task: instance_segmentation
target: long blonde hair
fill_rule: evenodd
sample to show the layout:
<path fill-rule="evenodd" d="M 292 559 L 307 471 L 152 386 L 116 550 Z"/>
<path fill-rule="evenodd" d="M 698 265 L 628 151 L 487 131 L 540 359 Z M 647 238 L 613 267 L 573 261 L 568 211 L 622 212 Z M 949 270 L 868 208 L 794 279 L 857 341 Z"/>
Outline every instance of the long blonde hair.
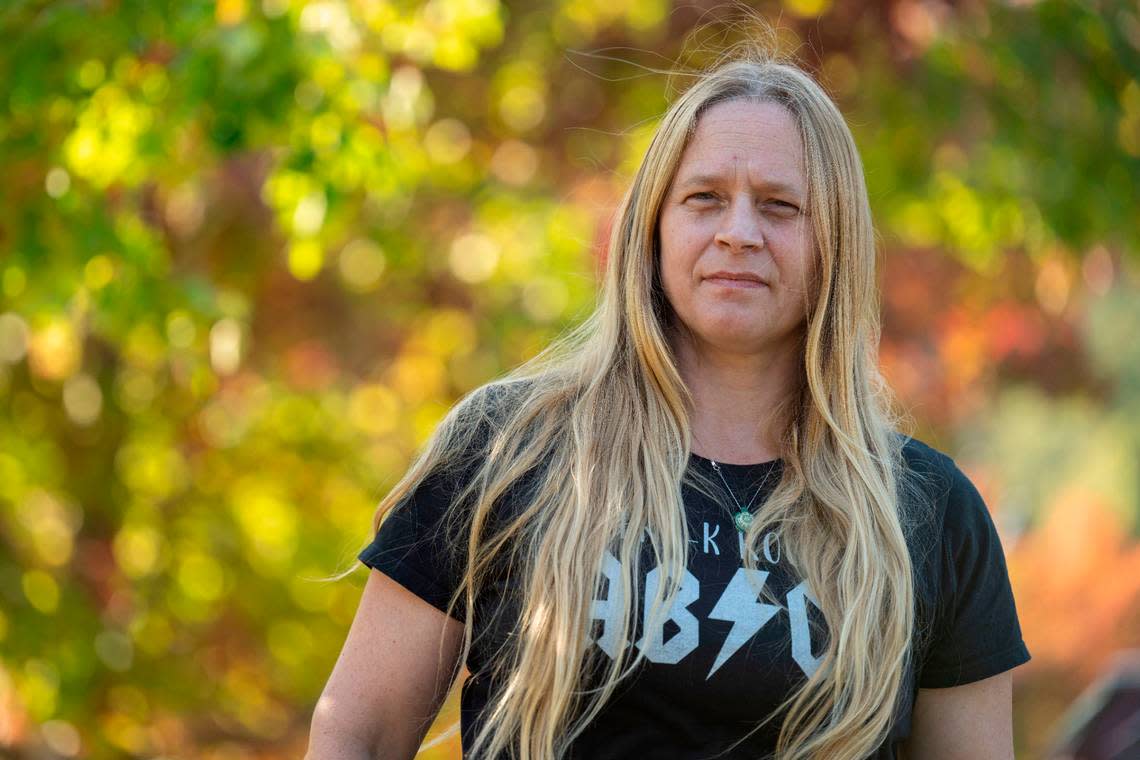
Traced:
<path fill-rule="evenodd" d="M 754 570 L 762 534 L 777 528 L 792 569 L 806 582 L 828 626 L 827 646 L 816 671 L 770 716 L 757 715 L 758 725 L 785 710 L 776 752 L 779 758 L 860 758 L 872 753 L 888 732 L 911 653 L 916 614 L 912 567 L 900 511 L 901 445 L 885 384 L 878 371 L 879 328 L 874 234 L 860 158 L 851 134 L 835 104 L 808 74 L 756 43 L 694 76 L 694 84 L 670 105 L 616 213 L 599 300 L 593 314 L 526 364 L 462 398 L 442 420 L 415 463 L 378 506 L 374 527 L 428 475 L 454 466 L 465 470 L 452 510 L 468 555 L 461 583 L 450 603 L 471 609 L 496 567 L 508 567 L 520 594 L 518 623 L 495 659 L 495 681 L 502 686 L 489 704 L 470 753 L 479 759 L 515 755 L 531 760 L 558 759 L 645 656 L 620 646 L 606 664 L 590 637 L 591 605 L 607 555 L 616 557 L 621 568 L 617 641 L 628 641 L 636 617 L 640 557 L 646 536 L 663 578 L 647 608 L 658 621 L 672 605 L 686 566 L 688 537 L 680 486 L 688 471 L 693 403 L 667 338 L 670 309 L 659 285 L 658 212 L 700 115 L 714 103 L 740 98 L 779 103 L 795 118 L 804 148 L 810 224 L 818 257 L 817 279 L 808 295 L 800 382 L 786 406 L 782 478 L 745 535 L 744 563 Z M 508 516 L 501 511 L 503 497 L 526 475 L 530 483 L 523 505 Z M 464 658 L 475 640 L 474 615 L 464 615 Z"/>

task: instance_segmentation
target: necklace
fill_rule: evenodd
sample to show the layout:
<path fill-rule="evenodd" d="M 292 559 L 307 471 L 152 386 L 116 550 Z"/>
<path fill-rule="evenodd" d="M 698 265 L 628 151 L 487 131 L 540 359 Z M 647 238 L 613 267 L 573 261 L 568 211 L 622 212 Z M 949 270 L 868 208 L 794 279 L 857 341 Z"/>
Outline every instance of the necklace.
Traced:
<path fill-rule="evenodd" d="M 763 480 L 746 507 L 742 507 L 724 476 L 719 464 L 715 461 L 710 459 L 710 463 L 721 479 L 726 489 L 738 508 L 737 512 L 732 516 L 735 527 L 742 533 L 746 531 L 754 519 L 751 509 L 758 496 L 762 493 L 772 469 L 766 473 Z"/>

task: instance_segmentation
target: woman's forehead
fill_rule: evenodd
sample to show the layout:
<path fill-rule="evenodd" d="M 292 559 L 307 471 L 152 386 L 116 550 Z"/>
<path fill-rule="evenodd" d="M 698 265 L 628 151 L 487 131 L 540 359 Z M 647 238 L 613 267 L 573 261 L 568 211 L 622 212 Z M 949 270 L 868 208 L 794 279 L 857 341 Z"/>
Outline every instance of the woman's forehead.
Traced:
<path fill-rule="evenodd" d="M 682 154 L 677 177 L 678 183 L 691 184 L 702 181 L 733 181 L 744 171 L 755 185 L 784 185 L 786 189 L 801 189 L 804 183 L 803 150 L 796 121 L 785 108 L 776 103 L 748 101 L 731 101 L 714 105 L 699 118 L 693 135 Z"/>
<path fill-rule="evenodd" d="M 793 113 L 780 103 L 743 99 L 738 99 L 715 103 L 698 116 L 694 126 L 691 144 L 720 139 L 761 139 L 775 143 L 782 143 L 790 147 L 800 143 L 798 125 Z"/>

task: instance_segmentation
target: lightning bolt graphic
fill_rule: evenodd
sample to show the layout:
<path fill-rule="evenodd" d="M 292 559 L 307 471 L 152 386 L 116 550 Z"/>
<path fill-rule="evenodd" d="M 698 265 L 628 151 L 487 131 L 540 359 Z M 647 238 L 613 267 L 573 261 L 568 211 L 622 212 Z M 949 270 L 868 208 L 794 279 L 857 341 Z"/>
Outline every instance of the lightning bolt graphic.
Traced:
<path fill-rule="evenodd" d="M 778 606 L 759 602 L 758 597 L 767 579 L 768 572 L 740 567 L 708 616 L 710 619 L 725 620 L 734 622 L 711 669 L 706 677 L 706 681 L 742 646 L 770 620 L 780 610 Z"/>

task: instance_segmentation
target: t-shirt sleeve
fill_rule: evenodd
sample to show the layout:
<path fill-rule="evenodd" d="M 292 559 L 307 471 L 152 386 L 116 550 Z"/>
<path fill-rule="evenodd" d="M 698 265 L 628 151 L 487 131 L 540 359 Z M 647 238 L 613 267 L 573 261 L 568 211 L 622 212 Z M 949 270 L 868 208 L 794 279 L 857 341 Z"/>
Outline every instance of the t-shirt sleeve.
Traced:
<path fill-rule="evenodd" d="M 982 498 L 973 484 L 952 461 L 948 460 L 949 485 L 943 524 L 939 595 L 919 684 L 923 688 L 945 688 L 982 680 L 1027 662 L 1030 654 L 1023 640 L 1002 546 L 991 516 Z"/>
<path fill-rule="evenodd" d="M 462 509 L 452 509 L 465 475 L 457 475 L 453 472 L 432 472 L 389 511 L 382 521 L 371 543 L 358 554 L 358 559 L 366 566 L 384 573 L 413 593 L 445 613 L 451 597 L 460 584 L 466 567 L 467 516 Z M 462 596 L 452 611 L 452 616 L 461 622 L 465 619 L 465 605 Z"/>

